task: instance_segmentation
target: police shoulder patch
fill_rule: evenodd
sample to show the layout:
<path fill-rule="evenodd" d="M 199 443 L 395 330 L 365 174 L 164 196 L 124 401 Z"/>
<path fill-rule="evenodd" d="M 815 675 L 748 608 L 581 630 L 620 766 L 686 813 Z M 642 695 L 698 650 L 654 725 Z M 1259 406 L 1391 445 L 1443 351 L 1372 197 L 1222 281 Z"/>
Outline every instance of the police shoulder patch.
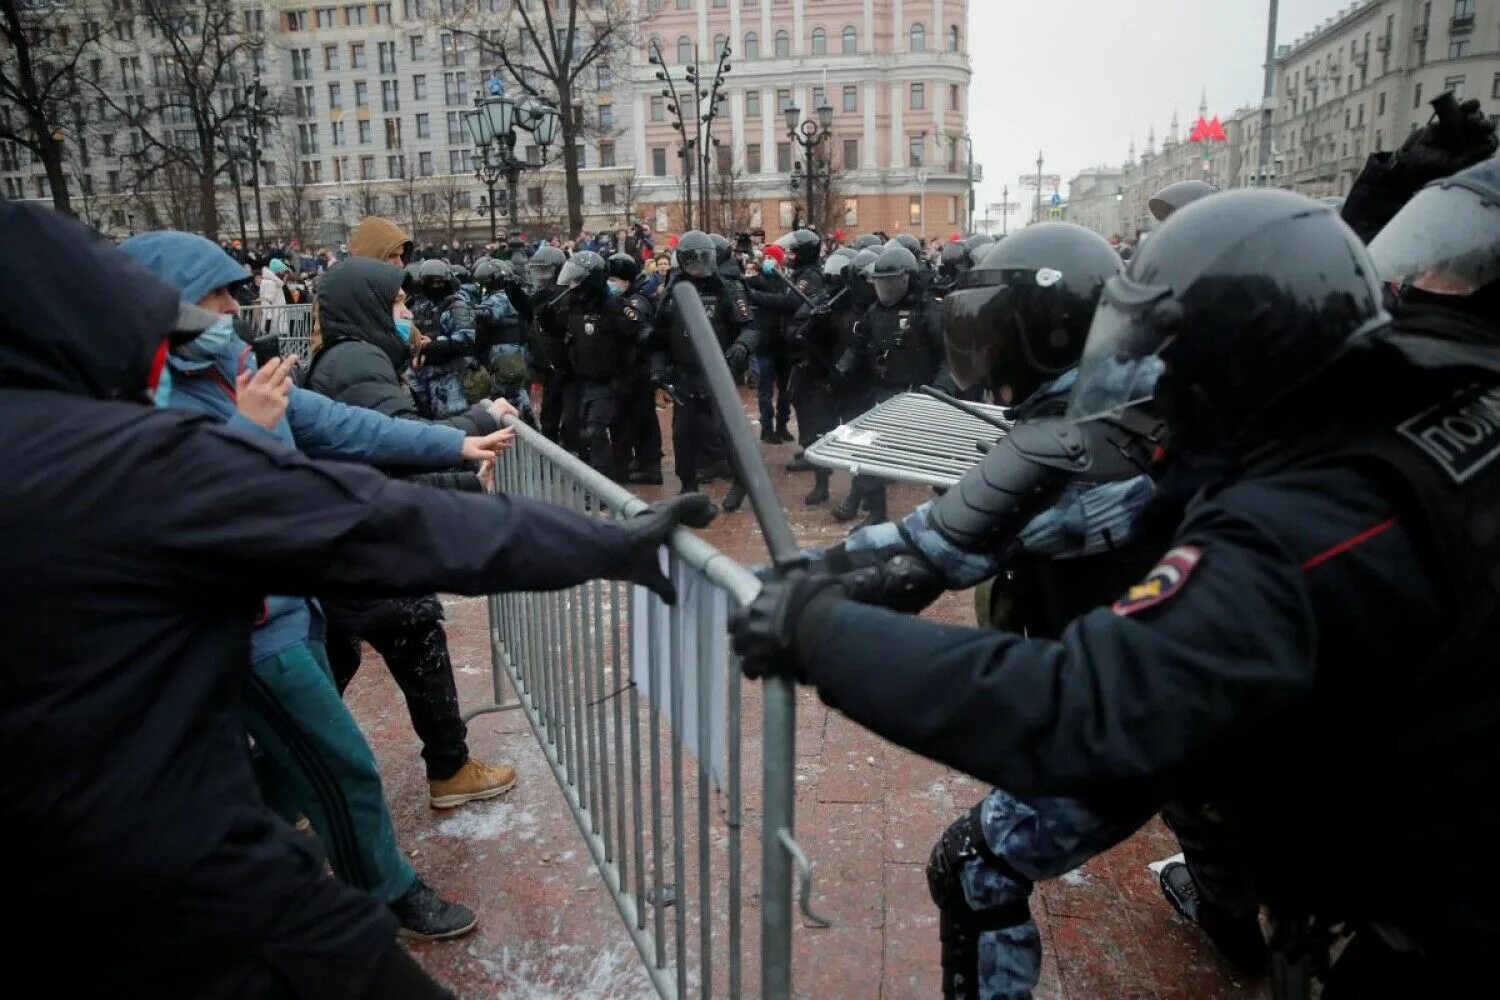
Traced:
<path fill-rule="evenodd" d="M 1112 605 L 1112 610 L 1115 614 L 1125 616 L 1132 615 L 1165 602 L 1182 590 L 1202 557 L 1201 550 L 1195 546 L 1179 546 L 1166 553 L 1141 582 L 1133 587 Z"/>
<path fill-rule="evenodd" d="M 638 311 L 632 306 L 627 305 L 624 309 L 624 315 L 629 319 L 633 321 L 638 320 L 640 315 Z"/>
<path fill-rule="evenodd" d="M 806 278 L 797 280 L 796 286 L 799 290 L 805 293 L 808 291 L 809 283 Z"/>
<path fill-rule="evenodd" d="M 1462 484 L 1500 457 L 1500 386 L 1475 384 L 1462 389 L 1446 400 L 1401 423 L 1397 431 L 1414 444 L 1456 484 Z"/>
<path fill-rule="evenodd" d="M 748 318 L 750 314 L 748 301 L 741 296 L 736 299 L 736 306 L 737 310 L 742 317 Z"/>

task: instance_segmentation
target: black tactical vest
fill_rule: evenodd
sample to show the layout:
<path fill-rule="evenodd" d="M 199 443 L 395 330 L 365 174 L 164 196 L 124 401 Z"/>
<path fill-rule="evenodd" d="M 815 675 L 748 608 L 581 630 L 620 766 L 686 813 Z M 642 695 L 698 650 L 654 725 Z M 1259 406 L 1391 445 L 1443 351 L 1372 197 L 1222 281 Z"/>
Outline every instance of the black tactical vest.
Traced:
<path fill-rule="evenodd" d="M 893 307 L 876 307 L 865 321 L 871 324 L 870 355 L 876 383 L 883 388 L 905 388 L 930 382 L 935 376 L 929 339 L 935 332 L 925 329 L 925 314 L 920 304 L 903 302 Z"/>
<path fill-rule="evenodd" d="M 628 346 L 614 318 L 596 309 L 585 310 L 582 306 L 577 306 L 569 312 L 568 323 L 571 357 L 575 374 L 580 378 L 592 381 L 608 381 L 621 378 L 625 375 Z"/>

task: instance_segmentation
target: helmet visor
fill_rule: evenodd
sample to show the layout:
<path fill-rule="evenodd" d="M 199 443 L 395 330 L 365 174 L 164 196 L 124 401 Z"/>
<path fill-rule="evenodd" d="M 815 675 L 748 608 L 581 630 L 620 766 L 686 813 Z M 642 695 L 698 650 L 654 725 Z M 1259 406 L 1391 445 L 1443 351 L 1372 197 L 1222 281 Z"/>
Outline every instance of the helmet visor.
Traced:
<path fill-rule="evenodd" d="M 589 269 L 574 258 L 566 262 L 558 273 L 556 281 L 557 286 L 571 286 L 579 284 L 586 278 Z"/>
<path fill-rule="evenodd" d="M 873 275 L 871 281 L 880 304 L 887 307 L 894 305 L 906 297 L 910 286 L 910 275 L 905 273 L 891 275 Z"/>
<path fill-rule="evenodd" d="M 1170 288 L 1140 285 L 1118 275 L 1107 282 L 1095 313 L 1079 366 L 1079 375 L 1069 402 L 1068 415 L 1075 419 L 1084 419 L 1116 411 L 1132 403 L 1151 397 L 1164 364 L 1157 354 L 1172 340 L 1163 325 L 1150 322 L 1149 316 L 1154 307 L 1170 296 Z"/>
<path fill-rule="evenodd" d="M 527 276 L 536 287 L 543 287 L 553 283 L 557 268 L 551 264 L 527 264 Z"/>
<path fill-rule="evenodd" d="M 1380 278 L 1437 294 L 1467 296 L 1500 277 L 1500 206 L 1457 184 L 1451 183 L 1423 188 L 1370 243 L 1369 250 Z"/>
<path fill-rule="evenodd" d="M 683 250 L 679 248 L 676 254 L 678 265 L 685 274 L 692 278 L 707 278 L 715 272 L 717 262 L 715 249 L 710 248 Z"/>
<path fill-rule="evenodd" d="M 959 386 L 966 390 L 986 379 L 998 361 L 1003 339 L 998 313 L 1006 290 L 998 285 L 980 288 L 958 289 L 945 296 L 942 303 L 942 327 L 949 370 Z"/>

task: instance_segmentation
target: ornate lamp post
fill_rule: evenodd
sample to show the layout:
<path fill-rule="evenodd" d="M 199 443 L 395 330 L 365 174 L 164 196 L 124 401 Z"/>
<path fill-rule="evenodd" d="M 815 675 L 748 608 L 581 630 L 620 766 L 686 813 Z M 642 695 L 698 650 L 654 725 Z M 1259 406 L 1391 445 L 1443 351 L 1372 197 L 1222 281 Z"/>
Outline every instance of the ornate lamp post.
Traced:
<path fill-rule="evenodd" d="M 803 150 L 803 165 L 795 164 L 791 184 L 793 192 L 797 191 L 799 184 L 806 181 L 807 220 L 816 226 L 818 218 L 816 202 L 818 181 L 822 182 L 826 194 L 831 180 L 831 172 L 826 161 L 818 158 L 819 148 L 831 139 L 834 110 L 826 101 L 816 109 L 817 119 L 801 120 L 801 109 L 792 104 L 783 110 L 789 138 Z"/>
<path fill-rule="evenodd" d="M 712 135 L 714 121 L 720 116 L 719 108 L 724 94 L 726 74 L 731 71 L 730 46 L 726 44 L 718 51 L 713 80 L 707 80 L 697 67 L 699 49 L 693 48 L 693 63 L 684 70 L 684 92 L 680 93 L 658 44 L 653 39 L 647 62 L 656 67 L 655 78 L 666 86 L 659 92 L 673 118 L 672 126 L 682 137 L 678 154 L 683 163 L 684 179 L 684 229 L 694 228 L 694 207 L 696 202 L 699 225 L 706 229 L 710 226 L 710 174 L 713 152 L 720 142 Z"/>
<path fill-rule="evenodd" d="M 506 183 L 506 200 L 508 219 L 513 228 L 516 224 L 519 176 L 523 170 L 539 168 L 545 163 L 548 149 L 555 140 L 560 123 L 557 110 L 530 98 L 519 103 L 501 93 L 493 93 L 488 96 L 476 96 L 474 109 L 463 113 L 467 129 L 481 156 L 474 176 L 487 187 L 491 243 L 497 240 L 497 186 L 502 177 Z M 540 153 L 540 162 L 533 164 L 516 157 L 517 129 L 530 133 L 536 138 Z"/>

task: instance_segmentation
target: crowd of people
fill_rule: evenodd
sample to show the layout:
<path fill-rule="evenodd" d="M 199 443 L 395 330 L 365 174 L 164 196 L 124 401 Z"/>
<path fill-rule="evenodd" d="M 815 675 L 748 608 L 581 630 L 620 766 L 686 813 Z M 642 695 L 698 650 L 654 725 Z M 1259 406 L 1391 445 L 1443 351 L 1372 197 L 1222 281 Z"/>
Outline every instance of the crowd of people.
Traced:
<path fill-rule="evenodd" d="M 560 589 L 594 578 L 634 581 L 673 601 L 656 550 L 677 526 L 705 527 L 719 511 L 699 487 L 722 476 L 729 513 L 747 498 L 717 410 L 678 286 L 694 288 L 732 374 L 753 379 L 762 442 L 808 445 L 873 405 L 924 385 L 1009 406 L 1014 425 L 955 487 L 891 522 L 882 480 L 857 475 L 832 515 L 862 523 L 736 612 L 730 630 L 749 677 L 788 676 L 882 736 L 996 785 L 935 844 L 926 875 L 940 916 L 944 997 L 1029 998 L 1040 973 L 1040 940 L 1027 903 L 1034 882 L 1072 870 L 1163 813 L 1186 853 L 1161 876 L 1166 897 L 1245 973 L 1269 973 L 1278 1000 L 1454 995 L 1476 983 L 1500 930 L 1496 879 L 1484 853 L 1499 834 L 1500 684 L 1490 659 L 1500 635 L 1500 172 L 1494 126 L 1479 106 L 1437 102 L 1441 119 L 1372 161 L 1340 208 L 1277 190 L 1229 191 L 1187 181 L 1157 194 L 1151 238 L 1118 247 L 1069 223 L 1041 223 L 997 241 L 792 232 L 776 241 L 690 230 L 660 246 L 646 226 L 558 241 L 420 250 L 394 221 L 368 217 L 337 252 L 248 254 L 190 233 L 144 232 L 116 247 L 50 209 L 0 202 L 0 325 L 0 524 L 10 544 L 0 603 L 12 643 L 0 687 L 6 849 L 22 921 L 13 941 L 37 961 L 59 952 L 57 927 L 89 940 L 89 962 L 66 965 L 67 988 L 167 997 L 448 997 L 393 941 L 464 936 L 477 916 L 427 884 L 398 843 L 375 756 L 342 698 L 369 642 L 401 688 L 425 759 L 429 807 L 448 810 L 508 793 L 516 770 L 469 754 L 437 594 Z M 627 520 L 604 520 L 516 496 L 484 496 L 492 465 L 525 421 L 619 483 L 663 482 L 659 407 L 670 406 L 677 496 Z M 313 304 L 312 357 L 283 356 L 273 328 L 242 320 L 245 305 Z M 914 616 L 944 591 L 992 581 L 985 628 L 944 625 Z M 812 473 L 809 506 L 830 501 L 830 474 L 797 454 L 788 471 Z M 1442 878 L 1414 878 L 1410 858 L 1440 858 Z"/>

